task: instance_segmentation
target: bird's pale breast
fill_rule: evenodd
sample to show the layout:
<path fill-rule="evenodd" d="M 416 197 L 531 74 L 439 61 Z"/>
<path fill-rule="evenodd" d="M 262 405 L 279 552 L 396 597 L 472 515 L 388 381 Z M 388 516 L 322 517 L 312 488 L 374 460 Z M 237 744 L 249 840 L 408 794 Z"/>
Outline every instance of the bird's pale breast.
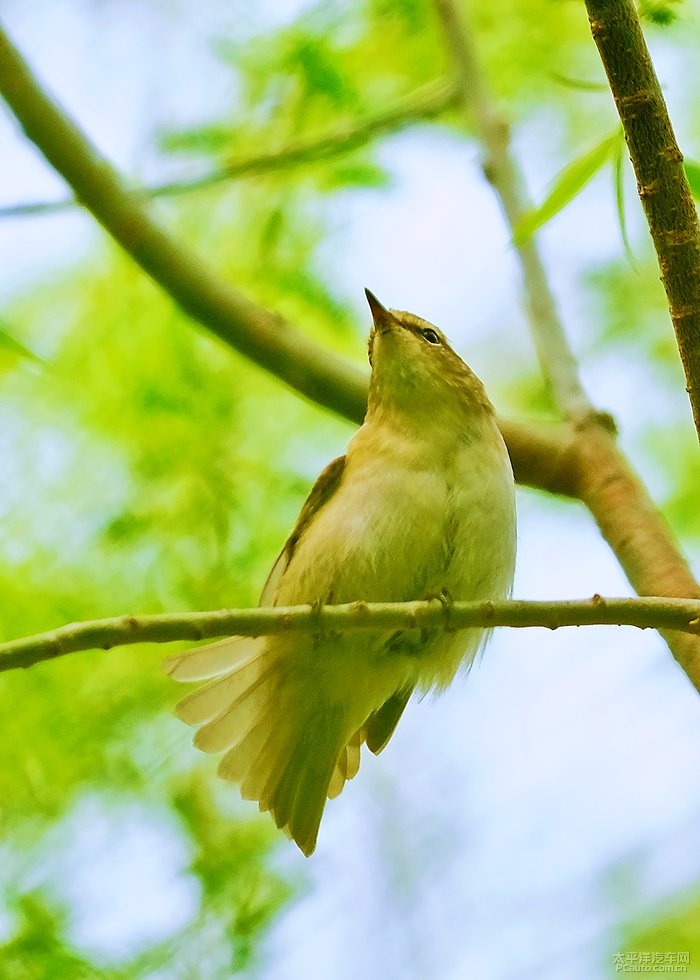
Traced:
<path fill-rule="evenodd" d="M 434 596 L 446 589 L 454 599 L 498 598 L 508 594 L 512 580 L 515 550 L 515 523 L 513 477 L 503 443 L 497 431 L 443 456 L 438 466 L 432 457 L 433 446 L 411 446 L 407 440 L 379 447 L 374 444 L 363 446 L 362 431 L 350 447 L 342 484 L 304 534 L 280 586 L 279 603 L 290 604 L 320 600 L 335 603 L 363 599 L 370 601 L 400 601 Z"/>

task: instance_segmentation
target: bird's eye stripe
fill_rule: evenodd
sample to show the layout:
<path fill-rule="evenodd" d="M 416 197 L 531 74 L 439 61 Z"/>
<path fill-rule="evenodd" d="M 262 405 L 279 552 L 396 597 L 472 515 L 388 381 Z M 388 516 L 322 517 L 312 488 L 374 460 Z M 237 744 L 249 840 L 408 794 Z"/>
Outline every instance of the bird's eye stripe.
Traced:
<path fill-rule="evenodd" d="M 429 328 L 422 331 L 422 336 L 430 343 L 434 345 L 440 345 L 440 340 L 439 335 L 432 329 Z"/>

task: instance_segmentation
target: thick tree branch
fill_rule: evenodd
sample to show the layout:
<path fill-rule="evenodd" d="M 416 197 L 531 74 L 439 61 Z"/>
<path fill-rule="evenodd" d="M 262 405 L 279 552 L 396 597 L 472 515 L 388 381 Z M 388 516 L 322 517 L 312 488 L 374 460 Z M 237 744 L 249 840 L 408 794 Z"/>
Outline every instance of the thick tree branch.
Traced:
<path fill-rule="evenodd" d="M 474 126 L 483 152 L 482 166 L 486 177 L 494 189 L 509 229 L 513 232 L 529 208 L 524 182 L 510 149 L 508 125 L 501 116 L 478 60 L 475 44 L 466 19 L 460 15 L 454 0 L 434 0 L 445 35 L 468 124 Z M 550 384 L 556 401 L 563 414 L 576 423 L 594 414 L 594 409 L 583 388 L 579 375 L 578 366 L 567 339 L 534 237 L 524 240 L 514 239 L 523 275 L 530 328 L 544 376 Z"/>
<path fill-rule="evenodd" d="M 700 438 L 700 224 L 682 163 L 683 157 L 677 144 L 665 103 L 644 38 L 634 0 L 586 0 L 591 30 L 605 69 L 623 127 L 637 181 L 638 192 L 645 212 L 656 251 L 683 366 L 696 429 Z"/>
<path fill-rule="evenodd" d="M 642 599 L 607 599 L 595 596 L 591 599 L 546 602 L 519 600 L 495 602 L 461 602 L 445 604 L 439 600 L 374 604 L 359 602 L 342 605 L 263 608 L 135 617 L 129 616 L 68 625 L 46 633 L 0 644 L 0 671 L 27 667 L 77 651 L 120 646 L 146 642 L 164 643 L 179 640 L 196 640 L 235 635 L 254 636 L 278 634 L 293 631 L 314 633 L 347 630 L 445 629 L 449 631 L 471 627 L 491 628 L 495 626 L 560 628 L 565 626 L 614 625 L 681 630 L 693 634 L 700 634 L 700 601 L 653 597 Z"/>
<path fill-rule="evenodd" d="M 230 287 L 192 253 L 162 230 L 121 184 L 113 170 L 99 156 L 76 126 L 49 100 L 7 38 L 0 31 L 0 91 L 31 138 L 102 225 L 183 310 L 233 347 L 307 397 L 354 421 L 361 421 L 365 411 L 367 376 L 324 350 L 277 317 Z M 586 502 L 636 590 L 648 594 L 700 597 L 700 591 L 663 520 L 606 431 L 595 418 L 576 427 L 500 422 L 518 480 L 534 487 L 581 498 Z M 700 645 L 694 637 L 666 633 L 667 642 L 695 685 L 700 688 Z"/>
<path fill-rule="evenodd" d="M 459 97 L 455 87 L 441 80 L 427 85 L 387 110 L 350 124 L 346 124 L 322 135 L 290 143 L 278 151 L 257 154 L 232 160 L 224 166 L 189 180 L 171 181 L 133 189 L 131 193 L 142 199 L 180 195 L 208 188 L 224 182 L 284 170 L 298 165 L 347 153 L 364 145 L 377 136 L 398 131 L 409 125 L 437 117 L 458 104 Z M 30 202 L 0 208 L 0 219 L 26 217 L 57 213 L 80 205 L 74 197 L 58 201 Z"/>

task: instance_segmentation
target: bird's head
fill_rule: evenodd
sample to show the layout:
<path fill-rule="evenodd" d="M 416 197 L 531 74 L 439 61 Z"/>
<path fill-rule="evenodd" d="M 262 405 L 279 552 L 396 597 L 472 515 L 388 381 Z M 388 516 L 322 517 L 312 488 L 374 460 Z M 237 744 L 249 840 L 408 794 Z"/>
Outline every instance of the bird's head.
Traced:
<path fill-rule="evenodd" d="M 443 333 L 432 324 L 413 314 L 385 308 L 369 290 L 365 290 L 373 319 L 373 325 L 369 340 L 369 359 L 372 367 L 368 417 L 376 412 L 396 414 L 409 418 L 433 419 L 437 423 L 451 417 L 466 422 L 467 418 L 494 416 L 494 409 L 480 380 L 451 347 Z"/>

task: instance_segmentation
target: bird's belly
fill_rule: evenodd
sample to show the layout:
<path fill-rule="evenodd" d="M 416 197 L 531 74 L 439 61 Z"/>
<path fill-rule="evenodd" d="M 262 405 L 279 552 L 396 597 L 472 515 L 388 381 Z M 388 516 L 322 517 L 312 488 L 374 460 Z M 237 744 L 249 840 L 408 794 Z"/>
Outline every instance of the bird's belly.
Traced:
<path fill-rule="evenodd" d="M 453 599 L 500 598 L 509 592 L 513 571 L 515 535 L 512 475 L 506 461 L 504 466 L 485 465 L 482 473 L 476 473 L 473 459 L 461 465 L 459 460 L 447 471 L 438 472 L 416 467 L 383 466 L 340 488 L 330 505 L 323 511 L 298 546 L 278 601 L 285 603 L 319 601 L 340 603 L 361 599 L 374 602 L 418 599 L 449 592 Z"/>

